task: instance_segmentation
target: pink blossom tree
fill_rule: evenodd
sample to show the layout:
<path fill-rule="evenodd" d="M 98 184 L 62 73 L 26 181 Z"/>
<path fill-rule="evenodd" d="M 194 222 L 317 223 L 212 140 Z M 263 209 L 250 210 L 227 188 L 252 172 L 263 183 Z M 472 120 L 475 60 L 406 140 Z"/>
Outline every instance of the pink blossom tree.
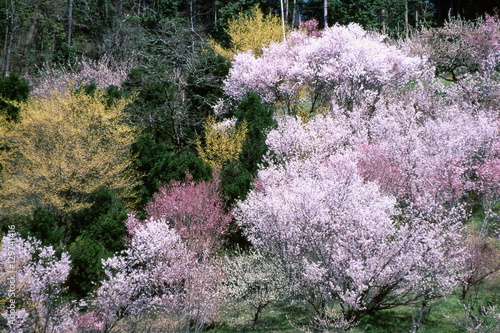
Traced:
<path fill-rule="evenodd" d="M 322 35 L 322 31 L 319 28 L 319 23 L 316 19 L 313 19 L 299 23 L 299 31 L 303 31 L 304 32 L 310 37 L 319 37 Z"/>
<path fill-rule="evenodd" d="M 358 165 L 360 174 L 368 181 L 377 181 L 385 193 L 393 195 L 401 202 L 412 205 L 441 204 L 452 206 L 461 202 L 470 191 L 491 192 L 492 188 L 480 187 L 482 170 L 490 161 L 494 161 L 498 153 L 494 143 L 500 140 L 500 119 L 496 113 L 487 106 L 472 103 L 459 96 L 458 90 L 448 89 L 438 84 L 431 84 L 430 88 L 421 86 L 390 96 L 385 96 L 377 103 L 370 119 L 356 122 L 358 118 L 356 113 L 346 117 L 339 113 L 333 114 L 339 121 L 358 134 L 360 144 L 356 148 L 359 154 Z M 440 95 L 429 93 L 430 89 L 449 95 L 449 99 L 445 99 Z M 489 185 L 495 182 L 487 181 Z"/>
<path fill-rule="evenodd" d="M 479 285 L 492 275 L 500 271 L 500 252 L 498 248 L 495 244 L 500 234 L 500 230 L 498 226 L 500 215 L 494 208 L 500 199 L 500 145 L 498 140 L 495 144 L 495 154 L 484 160 L 482 164 L 477 168 L 477 175 L 479 179 L 475 188 L 481 199 L 481 204 L 483 212 L 483 216 L 480 225 L 475 228 L 471 228 L 467 242 L 468 246 L 469 258 L 467 262 L 468 269 L 462 283 L 462 298 L 465 298 L 468 292 Z"/>
<path fill-rule="evenodd" d="M 475 60 L 479 65 L 480 69 L 485 72 L 490 74 L 495 71 L 500 62 L 500 18 L 498 14 L 494 15 L 485 14 L 485 19 L 478 25 L 476 29 L 469 31 L 465 38 L 466 42 L 471 46 L 471 53 Z"/>
<path fill-rule="evenodd" d="M 354 139 L 349 131 L 345 128 L 337 120 L 330 116 L 326 115 L 318 115 L 306 121 L 294 116 L 285 116 L 277 119 L 278 126 L 279 130 L 273 130 L 268 133 L 266 143 L 272 154 L 267 157 L 268 162 L 285 163 L 295 160 L 310 158 L 322 159 L 355 144 Z"/>
<path fill-rule="evenodd" d="M 382 92 L 396 85 L 406 83 L 411 78 L 427 71 L 422 59 L 409 57 L 402 50 L 383 42 L 386 37 L 365 31 L 359 25 L 351 24 L 347 26 L 336 26 L 322 30 L 321 36 L 312 36 L 305 30 L 292 32 L 287 40 L 280 43 L 275 43 L 264 49 L 262 56 L 255 58 L 251 53 L 241 53 L 236 56 L 225 85 L 226 94 L 235 99 L 241 99 L 249 90 L 259 94 L 264 102 L 275 102 L 284 103 L 286 112 L 293 112 L 298 102 L 308 101 L 313 112 L 319 104 L 328 104 L 332 101 L 336 104 L 342 105 L 349 110 L 359 104 L 372 105 Z"/>
<path fill-rule="evenodd" d="M 107 278 L 96 292 L 90 308 L 94 313 L 95 322 L 105 321 L 103 331 L 108 332 L 118 325 L 136 331 L 135 325 L 152 329 L 159 329 L 171 332 L 199 332 L 206 324 L 212 320 L 221 302 L 218 291 L 220 272 L 215 264 L 207 258 L 198 261 L 195 254 L 186 245 L 179 234 L 163 219 L 150 219 L 145 223 L 136 226 L 128 247 L 123 253 L 103 261 Z"/>
<path fill-rule="evenodd" d="M 146 211 L 152 220 L 165 219 L 177 232 L 186 243 L 189 249 L 199 254 L 210 254 L 219 248 L 222 243 L 224 235 L 228 232 L 230 223 L 232 218 L 231 214 L 227 214 L 224 209 L 224 202 L 220 193 L 220 180 L 218 175 L 214 174 L 211 180 L 198 183 L 195 183 L 189 175 L 186 182 L 172 181 L 169 186 L 163 187 L 154 195 L 154 200 L 147 205 Z"/>
<path fill-rule="evenodd" d="M 238 222 L 244 229 L 248 238 L 256 248 L 280 261 L 296 293 L 303 296 L 320 315 L 324 308 L 324 304 L 331 301 L 339 304 L 347 321 L 358 319 L 366 314 L 423 299 L 430 300 L 450 292 L 458 282 L 464 262 L 462 243 L 464 234 L 463 215 L 458 211 L 448 212 L 435 208 L 426 212 L 410 211 L 398 211 L 394 197 L 382 193 L 375 182 L 365 182 L 358 172 L 353 153 L 335 154 L 323 160 L 311 159 L 295 160 L 283 165 L 273 165 L 259 172 L 259 186 L 251 192 L 246 200 L 238 204 L 236 215 Z"/>
<path fill-rule="evenodd" d="M 77 330 L 72 318 L 75 314 L 71 304 L 60 302 L 64 289 L 64 283 L 70 271 L 70 259 L 67 253 L 63 252 L 59 258 L 51 246 L 46 247 L 41 245 L 41 241 L 34 238 L 24 239 L 14 232 L 10 232 L 1 240 L 0 259 L 0 294 L 2 299 L 9 300 L 3 310 L 2 316 L 6 319 L 9 327 L 8 332 L 71 332 Z"/>
<path fill-rule="evenodd" d="M 26 76 L 32 88 L 31 94 L 36 96 L 41 95 L 47 95 L 55 90 L 63 92 L 69 89 L 80 88 L 95 82 L 97 88 L 104 90 L 112 85 L 120 87 L 127 77 L 128 71 L 133 65 L 132 61 L 119 62 L 108 56 L 104 56 L 97 60 L 93 60 L 86 58 L 82 58 L 69 69 L 65 68 L 60 68 L 48 65 L 41 68 L 37 75 Z"/>
<path fill-rule="evenodd" d="M 129 214 L 126 224 L 130 236 L 127 240 L 128 248 L 123 253 L 107 260 L 104 264 L 107 279 L 97 291 L 88 316 L 94 319 L 96 325 L 104 321 L 104 331 L 111 331 L 117 324 L 129 327 L 140 322 L 142 326 L 161 329 L 168 331 L 200 331 L 207 323 L 211 321 L 222 302 L 219 287 L 222 275 L 219 265 L 213 257 L 214 252 L 221 246 L 223 237 L 228 230 L 232 215 L 224 212 L 224 203 L 220 195 L 220 181 L 217 175 L 208 181 L 197 183 L 188 175 L 186 182 L 172 181 L 169 186 L 161 188 L 146 208 L 148 218 L 141 222 L 134 213 Z"/>

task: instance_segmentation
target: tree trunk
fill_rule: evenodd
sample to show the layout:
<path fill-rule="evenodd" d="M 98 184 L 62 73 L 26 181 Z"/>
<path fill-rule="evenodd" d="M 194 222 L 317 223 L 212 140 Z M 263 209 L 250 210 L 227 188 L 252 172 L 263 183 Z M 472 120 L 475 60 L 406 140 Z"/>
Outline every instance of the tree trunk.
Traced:
<path fill-rule="evenodd" d="M 415 27 L 418 31 L 419 25 L 419 18 L 418 9 L 416 9 L 415 12 Z"/>
<path fill-rule="evenodd" d="M 2 76 L 4 77 L 9 76 L 11 56 L 13 43 L 14 25 L 14 0 L 10 0 L 7 2 L 6 0 L 6 25 L 5 36 L 4 57 L 4 61 L 2 69 Z"/>
<path fill-rule="evenodd" d="M 381 10 L 382 26 L 382 34 L 384 34 L 384 36 L 387 32 L 387 22 L 386 18 L 387 18 L 386 10 L 384 9 Z"/>
<path fill-rule="evenodd" d="M 409 12 L 408 5 L 408 1 L 405 1 L 405 35 L 407 40 L 409 37 L 409 21 L 408 14 L 409 16 L 408 10 Z"/>
<path fill-rule="evenodd" d="M 289 0 L 284 0 L 284 17 L 286 22 L 288 23 L 289 19 Z"/>
<path fill-rule="evenodd" d="M 190 0 L 190 19 L 191 29 L 193 32 L 196 31 L 197 19 L 196 21 L 197 14 L 196 9 L 196 0 Z"/>
<path fill-rule="evenodd" d="M 283 36 L 283 40 L 287 39 L 286 38 L 285 33 L 285 22 L 284 7 L 283 0 L 280 0 L 281 14 L 282 28 Z"/>
<path fill-rule="evenodd" d="M 68 21 L 67 30 L 66 43 L 69 45 L 71 45 L 72 34 L 73 18 L 73 0 L 68 0 Z"/>
<path fill-rule="evenodd" d="M 323 7 L 323 27 L 326 28 L 328 27 L 328 1 L 326 0 L 324 0 Z"/>

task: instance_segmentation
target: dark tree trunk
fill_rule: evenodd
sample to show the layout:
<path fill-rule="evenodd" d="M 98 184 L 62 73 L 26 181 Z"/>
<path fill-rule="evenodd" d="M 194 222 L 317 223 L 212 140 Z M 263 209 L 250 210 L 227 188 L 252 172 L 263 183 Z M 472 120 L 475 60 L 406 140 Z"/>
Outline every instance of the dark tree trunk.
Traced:
<path fill-rule="evenodd" d="M 67 30 L 66 43 L 69 45 L 71 45 L 72 34 L 73 18 L 73 0 L 68 0 L 68 21 Z"/>

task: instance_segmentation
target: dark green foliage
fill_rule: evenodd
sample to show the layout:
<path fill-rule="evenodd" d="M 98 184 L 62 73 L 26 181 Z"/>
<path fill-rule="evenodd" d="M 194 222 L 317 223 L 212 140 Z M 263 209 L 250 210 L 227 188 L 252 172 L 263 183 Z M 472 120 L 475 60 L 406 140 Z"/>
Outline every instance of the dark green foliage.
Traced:
<path fill-rule="evenodd" d="M 101 260 L 109 257 L 115 253 L 124 249 L 124 241 L 128 233 L 125 224 L 127 217 L 127 212 L 124 206 L 114 193 L 114 192 L 106 188 L 100 188 L 90 194 L 87 200 L 90 206 L 73 214 L 70 235 L 70 243 L 68 249 L 70 255 L 72 259 L 72 269 L 68 278 L 69 293 L 73 296 L 82 297 L 86 295 L 97 287 L 91 282 L 96 282 L 104 276 L 103 270 L 101 264 Z"/>
<path fill-rule="evenodd" d="M 159 0 L 161 1 L 156 1 L 157 11 L 158 15 L 162 17 L 174 17 L 179 15 L 186 5 L 186 2 L 181 0 Z"/>
<path fill-rule="evenodd" d="M 251 188 L 254 178 L 252 174 L 249 170 L 245 168 L 241 162 L 237 161 L 226 165 L 221 171 L 222 192 L 227 199 L 230 205 L 234 203 L 237 199 L 244 200 L 247 194 Z"/>
<path fill-rule="evenodd" d="M 478 17 L 482 16 L 486 12 L 493 15 L 500 6 L 500 0 L 480 0 L 482 1 L 474 0 L 433 0 L 432 2 L 435 9 L 437 21 L 441 25 L 450 17 L 460 17 L 466 20 L 474 20 Z"/>
<path fill-rule="evenodd" d="M 276 125 L 273 108 L 269 105 L 261 103 L 260 97 L 254 93 L 248 93 L 242 101 L 238 103 L 234 113 L 238 120 L 238 124 L 246 122 L 248 130 L 239 159 L 225 166 L 220 172 L 222 187 L 222 192 L 227 201 L 228 208 L 232 206 L 237 200 L 244 200 L 252 187 L 257 170 L 262 161 L 262 157 L 266 154 L 268 148 L 265 142 L 268 131 Z M 229 247 L 237 245 L 243 247 L 250 246 L 248 242 L 238 226 L 232 225 L 232 231 L 228 236 L 227 243 Z"/>
<path fill-rule="evenodd" d="M 158 107 L 166 103 L 168 98 L 167 91 L 172 87 L 168 84 L 164 85 L 158 77 L 155 82 L 149 75 L 148 71 L 140 67 L 131 69 L 126 80 L 122 86 L 125 91 L 130 92 L 134 92 L 138 91 L 138 96 L 134 106 L 131 111 L 135 111 L 139 106 L 152 107 Z"/>
<path fill-rule="evenodd" d="M 97 84 L 94 82 L 92 82 L 84 86 L 79 89 L 78 88 L 78 92 L 83 91 L 86 95 L 93 96 L 97 90 Z"/>
<path fill-rule="evenodd" d="M 135 162 L 135 167 L 142 176 L 142 184 L 139 189 L 140 201 L 140 207 L 142 207 L 148 202 L 159 187 L 166 185 L 173 179 L 178 180 L 184 180 L 187 172 L 192 175 L 194 180 L 207 180 L 211 178 L 212 171 L 210 166 L 202 161 L 194 152 L 187 150 L 176 152 L 173 145 L 167 140 L 162 140 L 160 136 L 154 137 L 150 134 L 144 134 L 137 139 L 134 149 L 137 155 Z"/>
<path fill-rule="evenodd" d="M 137 98 L 127 109 L 134 122 L 155 137 L 159 135 L 163 138 L 168 138 L 177 150 L 189 148 L 203 129 L 204 122 L 216 101 L 223 96 L 223 80 L 229 70 L 229 63 L 222 57 L 218 55 L 192 34 L 184 22 L 177 20 L 166 20 L 156 32 L 148 40 L 140 54 L 140 58 L 144 65 L 131 70 L 126 81 L 123 85 L 124 91 L 128 93 L 137 93 Z"/>
<path fill-rule="evenodd" d="M 367 30 L 383 31 L 387 34 L 393 36 L 401 36 L 405 31 L 405 1 L 399 1 L 387 0 L 369 1 L 345 0 L 328 0 L 328 25 L 330 26 L 335 24 L 346 25 L 350 23 L 357 23 Z M 408 1 L 408 24 L 411 29 L 420 25 L 428 25 L 433 23 L 435 18 L 435 7 L 428 3 L 424 4 L 417 1 Z M 321 27 L 323 27 L 323 0 L 312 0 L 304 3 L 301 12 L 306 19 L 317 19 Z"/>
<path fill-rule="evenodd" d="M 19 109 L 7 101 L 15 101 L 19 102 L 27 100 L 30 92 L 30 88 L 28 82 L 15 73 L 12 73 L 7 77 L 0 78 L 0 115 L 5 115 L 9 121 L 20 121 Z"/>
<path fill-rule="evenodd" d="M 267 132 L 276 126 L 273 108 L 269 105 L 261 103 L 260 97 L 254 93 L 249 93 L 239 104 L 235 113 L 239 123 L 246 121 L 248 130 L 246 139 L 243 146 L 243 150 L 240 157 L 240 160 L 243 165 L 251 174 L 255 174 L 261 161 L 262 157 L 267 151 L 267 147 L 266 142 Z"/>
<path fill-rule="evenodd" d="M 331 14 L 329 16 L 329 25 L 336 23 L 342 25 L 346 25 L 352 22 L 357 23 L 367 28 L 372 28 L 377 26 L 382 20 L 382 10 L 385 8 L 375 8 L 373 4 L 361 3 L 359 1 L 349 0 L 341 0 L 334 3 L 330 10 Z"/>
<path fill-rule="evenodd" d="M 191 108 L 198 114 L 206 116 L 211 112 L 213 106 L 218 99 L 223 97 L 223 80 L 228 74 L 231 65 L 227 59 L 217 54 L 210 47 L 200 50 L 197 61 L 188 73 L 186 91 L 191 104 Z"/>
<path fill-rule="evenodd" d="M 249 93 L 237 106 L 234 114 L 237 118 L 239 123 L 246 122 L 248 130 L 241 154 L 238 160 L 224 167 L 221 173 L 221 179 L 223 187 L 223 192 L 230 204 L 239 199 L 243 200 L 250 189 L 255 175 L 261 162 L 263 157 L 267 151 L 266 139 L 268 131 L 276 125 L 273 114 L 275 113 L 271 106 L 261 103 L 260 97 L 254 93 Z"/>
<path fill-rule="evenodd" d="M 28 234 L 40 240 L 45 247 L 51 245 L 56 248 L 60 247 L 63 238 L 63 234 L 56 222 L 53 212 L 43 207 L 39 207 L 34 210 L 32 219 L 28 223 L 26 227 Z"/>
<path fill-rule="evenodd" d="M 29 217 L 22 217 L 11 215 L 6 215 L 8 216 L 4 216 L 0 217 L 0 235 L 4 235 L 7 234 L 10 229 L 11 226 L 15 226 L 16 231 L 22 232 L 23 236 L 27 234 L 26 227 L 29 221 Z M 1 166 L 0 164 L 0 168 L 1 170 Z"/>
<path fill-rule="evenodd" d="M 189 11 L 189 6 L 187 1 L 175 0 L 161 0 L 152 2 L 146 1 L 141 2 L 147 6 L 142 8 L 142 12 L 139 16 L 138 19 L 142 27 L 153 33 L 161 28 L 161 27 L 166 21 L 185 20 L 185 16 Z"/>
<path fill-rule="evenodd" d="M 61 43 L 56 49 L 53 56 L 53 63 L 58 65 L 65 66 L 70 66 L 75 64 L 77 59 L 76 51 L 75 50 L 74 46 L 70 45 L 66 43 Z"/>
<path fill-rule="evenodd" d="M 87 200 L 90 206 L 75 213 L 72 218 L 71 233 L 71 240 L 76 239 L 79 235 L 83 235 L 102 244 L 108 250 L 115 252 L 123 249 L 123 238 L 128 234 L 124 222 L 127 217 L 127 212 L 124 206 L 117 197 L 114 192 L 106 188 L 100 188 L 90 194 Z"/>
<path fill-rule="evenodd" d="M 114 254 L 110 251 L 106 250 L 103 244 L 85 236 L 80 236 L 69 246 L 68 251 L 72 261 L 72 268 L 67 281 L 70 297 L 78 298 L 87 295 L 90 291 L 95 290 L 96 286 L 94 283 L 100 281 L 104 276 L 104 272 L 102 268 L 102 259 L 106 259 Z"/>
<path fill-rule="evenodd" d="M 118 100 L 126 97 L 126 94 L 118 87 L 113 85 L 109 85 L 104 91 L 104 97 L 106 100 L 107 106 L 112 106 Z M 98 88 L 97 84 L 94 82 L 92 82 L 80 88 L 78 91 L 82 91 L 86 94 L 93 97 Z"/>
<path fill-rule="evenodd" d="M 172 179 L 183 180 L 187 171 L 197 180 L 208 180 L 211 176 L 211 168 L 196 156 L 194 143 L 203 129 L 206 117 L 210 114 L 212 105 L 223 96 L 223 80 L 229 70 L 229 63 L 222 57 L 215 53 L 193 35 L 180 19 L 165 19 L 161 23 L 152 38 L 145 46 L 140 56 L 145 65 L 131 70 L 126 81 L 123 85 L 123 89 L 127 94 L 137 93 L 137 98 L 127 109 L 133 122 L 142 130 L 134 146 L 134 153 L 137 157 L 134 166 L 141 176 L 142 184 L 139 189 L 139 209 L 143 208 L 160 186 L 167 185 Z"/>
<path fill-rule="evenodd" d="M 229 0 L 216 0 L 217 12 L 217 19 L 210 32 L 212 38 L 213 38 L 224 47 L 230 47 L 230 38 L 226 31 L 228 27 L 228 20 L 238 16 L 241 13 L 248 13 L 257 5 L 262 9 L 263 13 L 267 14 L 271 12 L 277 13 L 279 10 L 279 2 L 264 1 L 258 0 L 239 0 L 235 1 Z"/>
<path fill-rule="evenodd" d="M 188 112 L 188 101 L 183 100 L 183 95 L 179 81 L 171 71 L 159 63 L 152 63 L 153 68 L 148 70 L 144 68 L 137 68 L 132 70 L 129 74 L 127 81 L 124 83 L 123 88 L 126 93 L 137 93 L 137 97 L 134 102 L 127 107 L 127 111 L 130 115 L 133 122 L 145 132 L 152 134 L 155 137 L 160 136 L 162 140 L 166 140 L 174 142 L 179 146 L 183 146 L 193 139 L 197 130 L 201 130 L 202 117 L 195 117 Z"/>
<path fill-rule="evenodd" d="M 118 87 L 114 85 L 111 85 L 106 88 L 104 97 L 106 98 L 108 106 L 109 105 L 114 105 L 115 102 L 125 97 L 125 93 Z"/>

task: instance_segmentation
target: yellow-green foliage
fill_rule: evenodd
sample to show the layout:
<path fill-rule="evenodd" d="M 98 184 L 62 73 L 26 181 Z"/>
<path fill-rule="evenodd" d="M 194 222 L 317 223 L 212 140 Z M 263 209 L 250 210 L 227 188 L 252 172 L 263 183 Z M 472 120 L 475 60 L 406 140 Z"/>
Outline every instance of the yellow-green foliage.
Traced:
<path fill-rule="evenodd" d="M 233 122 L 228 121 L 217 123 L 214 117 L 208 117 L 205 128 L 204 141 L 204 146 L 199 139 L 197 142 L 197 150 L 201 158 L 215 169 L 219 170 L 230 162 L 238 159 L 239 155 L 242 150 L 243 145 L 247 131 L 247 126 L 244 121 L 238 128 Z"/>
<path fill-rule="evenodd" d="M 83 201 L 89 193 L 102 186 L 115 190 L 124 198 L 130 198 L 133 188 L 136 184 L 130 170 L 131 158 L 129 151 L 134 139 L 134 129 L 125 123 L 124 107 L 131 101 L 123 99 L 111 106 L 107 105 L 102 93 L 98 92 L 91 96 L 82 92 L 64 92 L 54 91 L 47 95 L 34 97 L 25 102 L 16 104 L 20 109 L 21 122 L 15 123 L 0 119 L 0 164 L 2 168 L 0 176 L 0 214 L 27 214 L 36 206 L 44 206 L 60 214 L 69 213 L 84 207 Z"/>
<path fill-rule="evenodd" d="M 216 52 L 225 57 L 231 61 L 236 53 L 243 51 L 253 50 L 254 55 L 259 56 L 262 54 L 262 48 L 269 45 L 272 41 L 281 41 L 283 38 L 283 33 L 281 20 L 278 16 L 272 15 L 264 15 L 260 8 L 256 5 L 249 14 L 240 13 L 237 17 L 229 20 L 228 27 L 226 31 L 230 37 L 232 48 L 226 49 L 214 41 L 210 42 Z"/>

